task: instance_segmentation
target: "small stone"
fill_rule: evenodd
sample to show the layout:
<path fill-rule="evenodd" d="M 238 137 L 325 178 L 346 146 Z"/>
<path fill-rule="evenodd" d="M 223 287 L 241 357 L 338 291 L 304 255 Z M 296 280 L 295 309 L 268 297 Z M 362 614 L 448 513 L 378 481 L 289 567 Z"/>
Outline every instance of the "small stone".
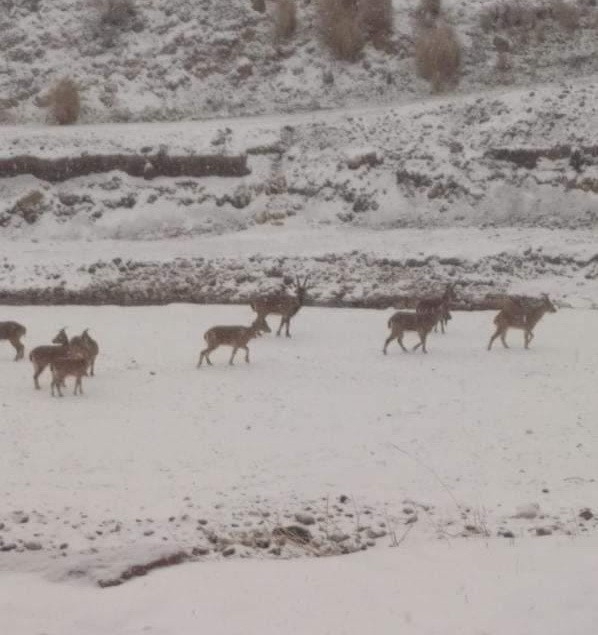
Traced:
<path fill-rule="evenodd" d="M 552 534 L 552 530 L 550 528 L 544 527 L 540 527 L 536 528 L 536 535 L 539 536 L 545 536 L 550 535 Z"/>
<path fill-rule="evenodd" d="M 312 515 L 304 513 L 296 513 L 295 516 L 295 520 L 303 525 L 309 526 L 315 524 L 315 519 Z"/>
<path fill-rule="evenodd" d="M 579 516 L 580 517 L 587 521 L 588 521 L 594 517 L 594 515 L 592 511 L 588 508 L 585 508 L 580 511 Z"/>
<path fill-rule="evenodd" d="M 532 504 L 523 505 L 516 508 L 515 518 L 530 519 L 536 518 L 539 515 L 540 509 L 539 505 L 536 503 L 530 503 Z"/>
<path fill-rule="evenodd" d="M 386 536 L 387 532 L 383 529 L 377 530 L 371 528 L 367 530 L 366 535 L 368 539 L 373 540 L 381 538 Z"/>
<path fill-rule="evenodd" d="M 42 544 L 36 541 L 28 541 L 24 543 L 25 550 L 26 549 L 32 551 L 42 550 Z"/>
<path fill-rule="evenodd" d="M 347 534 L 343 533 L 340 533 L 330 534 L 329 539 L 333 542 L 339 543 L 349 539 L 351 537 Z"/>
<path fill-rule="evenodd" d="M 513 538 L 515 537 L 513 532 L 509 530 L 498 531 L 498 535 L 507 538 Z"/>
<path fill-rule="evenodd" d="M 341 495 L 339 498 L 339 502 L 343 504 L 347 503 L 349 499 L 348 496 L 344 495 Z"/>
<path fill-rule="evenodd" d="M 229 557 L 235 554 L 235 548 L 231 546 L 222 551 L 222 555 L 226 557 Z"/>
<path fill-rule="evenodd" d="M 192 552 L 191 552 L 193 556 L 203 556 L 208 554 L 209 553 L 209 549 L 202 547 L 193 547 Z"/>

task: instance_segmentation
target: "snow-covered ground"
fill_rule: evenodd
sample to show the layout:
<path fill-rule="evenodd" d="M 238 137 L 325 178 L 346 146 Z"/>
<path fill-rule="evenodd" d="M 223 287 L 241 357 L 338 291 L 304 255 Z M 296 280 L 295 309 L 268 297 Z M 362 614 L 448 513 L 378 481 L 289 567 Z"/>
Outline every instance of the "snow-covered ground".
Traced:
<path fill-rule="evenodd" d="M 514 635 L 562 635 L 564 630 L 575 635 L 595 634 L 598 613 L 594 599 L 598 567 L 596 537 L 586 538 L 538 540 L 518 542 L 446 542 L 417 545 L 407 543 L 398 548 L 340 558 L 301 561 L 269 562 L 241 561 L 184 565 L 133 581 L 123 587 L 101 591 L 79 584 L 57 585 L 26 574 L 0 575 L 0 623 L 10 635 L 46 634 L 51 635 L 138 635 L 192 635 L 206 630 L 215 635 L 275 634 L 360 635 L 365 632 L 392 635 L 398 632 L 410 635 L 495 635 L 508 632 Z"/>
<path fill-rule="evenodd" d="M 512 349 L 485 351 L 494 313 L 454 313 L 448 333 L 430 338 L 428 355 L 402 353 L 396 345 L 381 354 L 389 311 L 304 308 L 292 322 L 292 339 L 265 336 L 251 343 L 251 364 L 227 365 L 228 350 L 215 351 L 212 366 L 195 369 L 204 329 L 215 324 L 248 324 L 253 317 L 249 307 L 172 305 L 163 307 L 5 307 L 1 316 L 27 325 L 27 347 L 46 342 L 64 325 L 71 335 L 88 326 L 101 345 L 96 377 L 85 379 L 83 397 L 50 398 L 47 375 L 39 392 L 33 390 L 29 362 L 14 363 L 7 343 L 0 350 L 2 397 L 0 479 L 5 486 L 0 519 L 2 616 L 10 633 L 134 633 L 146 628 L 159 633 L 189 633 L 201 619 L 222 634 L 239 632 L 241 617 L 223 616 L 223 598 L 258 628 L 261 606 L 275 604 L 271 627 L 288 618 L 290 633 L 312 626 L 313 632 L 360 632 L 367 614 L 386 633 L 401 624 L 415 633 L 494 633 L 508 626 L 515 633 L 556 633 L 555 614 L 577 634 L 589 635 L 596 613 L 588 599 L 595 573 L 596 513 L 595 434 L 597 355 L 596 312 L 564 309 L 543 318 L 530 351 L 521 349 L 521 331 L 509 334 Z M 194 562 L 112 590 L 90 589 L 90 583 L 119 583 L 126 571 L 182 552 Z M 313 539 L 305 546 L 279 532 L 291 525 L 305 526 Z M 364 550 L 363 554 L 300 563 L 296 557 Z M 289 562 L 247 562 L 242 559 L 296 558 Z M 63 592 L 77 608 L 65 614 L 61 596 Z M 288 604 L 290 592 L 310 617 Z M 169 589 L 162 608 L 154 600 Z"/>

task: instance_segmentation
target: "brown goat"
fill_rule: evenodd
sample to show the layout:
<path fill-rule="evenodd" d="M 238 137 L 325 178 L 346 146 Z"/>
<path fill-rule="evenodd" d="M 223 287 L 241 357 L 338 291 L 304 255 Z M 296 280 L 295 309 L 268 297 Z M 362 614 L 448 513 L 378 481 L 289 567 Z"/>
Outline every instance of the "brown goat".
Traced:
<path fill-rule="evenodd" d="M 419 314 L 411 312 L 399 311 L 392 315 L 388 321 L 388 327 L 392 330 L 389 336 L 386 340 L 382 351 L 386 355 L 387 347 L 392 340 L 396 338 L 403 351 L 408 352 L 402 342 L 405 331 L 413 331 L 419 334 L 420 342 L 413 347 L 414 351 L 421 346 L 424 353 L 427 353 L 426 346 L 427 337 L 439 319 L 438 309 L 434 311 L 431 309 L 423 314 Z"/>
<path fill-rule="evenodd" d="M 99 347 L 97 343 L 88 333 L 88 329 L 85 329 L 80 336 L 76 336 L 70 339 L 70 346 L 75 346 L 83 350 L 87 354 L 88 360 L 88 364 L 91 376 L 94 376 L 95 360 L 99 352 Z"/>
<path fill-rule="evenodd" d="M 527 350 L 534 336 L 533 330 L 537 323 L 541 320 L 545 313 L 555 313 L 557 309 L 550 300 L 547 294 L 542 294 L 541 299 L 532 303 L 523 302 L 515 298 L 508 298 L 502 310 L 495 316 L 494 321 L 496 327 L 496 331 L 491 337 L 488 345 L 487 350 L 491 350 L 492 345 L 496 338 L 500 336 L 503 347 L 508 348 L 506 340 L 506 334 L 509 328 L 514 328 L 523 330 L 524 334 L 524 346 Z"/>
<path fill-rule="evenodd" d="M 279 336 L 284 325 L 286 325 L 286 336 L 291 338 L 290 331 L 290 321 L 292 317 L 296 315 L 299 310 L 303 305 L 309 288 L 307 284 L 309 276 L 306 276 L 302 284 L 297 275 L 295 282 L 295 296 L 286 295 L 266 296 L 253 299 L 250 303 L 251 308 L 257 313 L 257 318 L 262 326 L 262 330 L 268 333 L 271 331 L 265 319 L 269 314 L 281 315 L 281 321 L 276 335 Z"/>
<path fill-rule="evenodd" d="M 6 321 L 4 322 L 0 322 L 0 340 L 8 340 L 16 350 L 16 355 L 13 361 L 18 361 L 24 357 L 24 346 L 20 340 L 26 333 L 26 328 L 22 325 L 13 321 Z"/>
<path fill-rule="evenodd" d="M 79 349 L 70 350 L 67 356 L 57 357 L 50 362 L 50 366 L 52 374 L 51 391 L 53 397 L 55 387 L 59 396 L 62 397 L 61 386 L 64 386 L 65 378 L 71 376 L 75 376 L 74 395 L 83 394 L 82 387 L 82 376 L 87 375 L 87 370 L 89 363 L 89 358 L 85 353 Z"/>
<path fill-rule="evenodd" d="M 55 359 L 59 357 L 63 357 L 67 354 L 69 347 L 69 340 L 63 327 L 52 341 L 53 345 L 44 345 L 36 347 L 31 351 L 29 356 L 30 360 L 33 364 L 34 370 L 34 375 L 33 377 L 35 389 L 40 389 L 38 378 L 45 368 Z"/>
<path fill-rule="evenodd" d="M 221 345 L 233 346 L 233 350 L 229 362 L 232 366 L 236 352 L 240 348 L 244 349 L 246 353 L 245 360 L 249 364 L 249 350 L 247 345 L 250 340 L 261 334 L 262 329 L 258 317 L 250 327 L 240 326 L 214 326 L 205 332 L 204 337 L 207 344 L 207 348 L 201 351 L 197 366 L 198 369 L 201 365 L 204 357 L 209 365 L 212 365 L 209 356 L 210 353 Z"/>
<path fill-rule="evenodd" d="M 419 301 L 416 306 L 416 311 L 418 315 L 423 315 L 431 313 L 436 313 L 438 317 L 437 323 L 434 327 L 436 331 L 438 322 L 441 327 L 441 331 L 444 335 L 446 324 L 450 318 L 449 308 L 451 300 L 457 299 L 454 289 L 456 283 L 448 283 L 442 296 L 429 298 L 425 298 Z"/>

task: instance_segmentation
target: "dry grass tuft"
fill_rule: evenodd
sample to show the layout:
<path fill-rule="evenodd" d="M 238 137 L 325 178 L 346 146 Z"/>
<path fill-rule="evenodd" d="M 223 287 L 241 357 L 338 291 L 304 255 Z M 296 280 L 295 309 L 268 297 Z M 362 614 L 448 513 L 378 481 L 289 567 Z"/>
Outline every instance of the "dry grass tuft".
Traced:
<path fill-rule="evenodd" d="M 63 78 L 52 88 L 48 97 L 48 104 L 51 115 L 55 122 L 61 125 L 67 125 L 76 123 L 80 114 L 80 99 L 79 90 L 77 84 L 69 78 Z"/>
<path fill-rule="evenodd" d="M 359 14 L 358 18 L 364 34 L 376 45 L 382 45 L 393 32 L 394 26 L 392 0 L 360 0 L 359 7 Z"/>
<path fill-rule="evenodd" d="M 461 62 L 461 47 L 453 28 L 446 24 L 441 24 L 431 28 L 422 30 L 417 38 L 415 47 L 416 65 L 418 75 L 431 82 L 434 91 L 437 92 L 455 85 L 458 81 Z"/>
<path fill-rule="evenodd" d="M 297 10 L 295 0 L 277 0 L 274 10 L 274 31 L 276 39 L 287 39 L 291 37 L 295 34 L 297 27 Z"/>
<path fill-rule="evenodd" d="M 337 58 L 352 61 L 357 59 L 364 45 L 364 41 L 359 21 L 359 9 L 357 0 L 319 0 L 318 9 L 318 17 L 322 39 Z"/>

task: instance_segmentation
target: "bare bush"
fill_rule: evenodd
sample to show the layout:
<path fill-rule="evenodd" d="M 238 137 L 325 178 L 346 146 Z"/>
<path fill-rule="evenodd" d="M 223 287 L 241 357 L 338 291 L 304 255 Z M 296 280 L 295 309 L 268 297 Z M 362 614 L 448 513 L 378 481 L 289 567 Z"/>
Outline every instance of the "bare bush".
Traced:
<path fill-rule="evenodd" d="M 288 39 L 296 32 L 297 24 L 297 10 L 295 0 L 277 0 L 274 10 L 274 27 L 275 37 L 278 39 Z"/>
<path fill-rule="evenodd" d="M 51 115 L 55 122 L 61 125 L 66 125 L 73 124 L 78 120 L 80 112 L 80 100 L 79 89 L 76 83 L 70 78 L 63 78 L 52 88 L 48 97 L 48 104 Z"/>
<path fill-rule="evenodd" d="M 570 32 L 575 31 L 580 25 L 580 19 L 581 15 L 580 10 L 577 6 L 569 2 L 562 0 L 554 0 L 552 4 L 552 13 L 556 21 L 562 28 Z"/>
<path fill-rule="evenodd" d="M 324 42 L 338 59 L 355 60 L 363 48 L 363 38 L 359 21 L 359 13 L 357 0 L 319 0 L 318 9 L 318 16 L 321 34 Z"/>
<path fill-rule="evenodd" d="M 359 5 L 359 21 L 365 35 L 375 44 L 381 44 L 392 34 L 394 26 L 393 21 L 393 13 L 392 0 L 360 0 Z"/>
<path fill-rule="evenodd" d="M 459 73 L 461 62 L 461 47 L 453 28 L 446 24 L 441 24 L 432 28 L 422 30 L 417 38 L 415 46 L 416 66 L 418 74 L 423 78 L 430 81 L 435 92 L 454 85 L 458 82 Z"/>

